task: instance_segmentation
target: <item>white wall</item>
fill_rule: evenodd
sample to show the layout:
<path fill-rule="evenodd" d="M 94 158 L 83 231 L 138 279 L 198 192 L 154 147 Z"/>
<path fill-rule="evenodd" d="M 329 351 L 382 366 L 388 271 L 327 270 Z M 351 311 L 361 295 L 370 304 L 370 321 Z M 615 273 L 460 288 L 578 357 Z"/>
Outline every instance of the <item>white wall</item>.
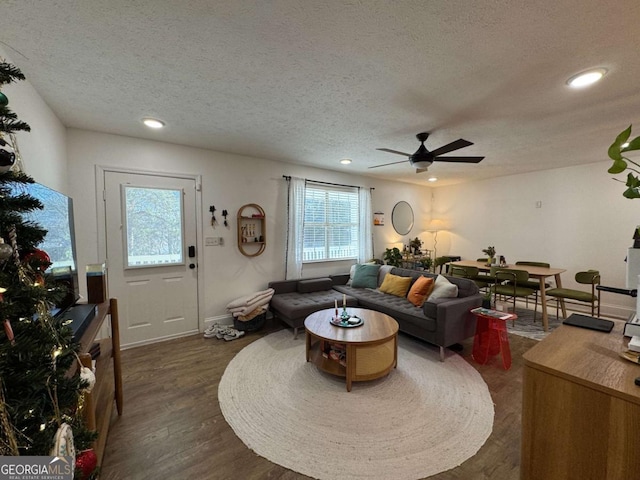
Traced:
<path fill-rule="evenodd" d="M 63 193 L 68 194 L 66 138 L 66 129 L 57 117 L 32 86 L 28 79 L 24 81 L 20 81 L 4 86 L 2 92 L 9 98 L 9 106 L 19 119 L 29 124 L 32 132 L 17 132 L 16 137 L 19 149 L 25 168 L 26 173 L 33 177 L 36 181 Z M 0 56 L 10 63 L 19 66 L 0 49 Z"/>
<path fill-rule="evenodd" d="M 32 132 L 18 133 L 18 141 L 27 172 L 39 182 L 75 198 L 77 239 L 80 267 L 103 260 L 98 248 L 94 165 L 112 166 L 156 171 L 201 174 L 203 179 L 204 236 L 224 236 L 225 247 L 205 247 L 199 263 L 205 272 L 206 307 L 201 317 L 221 316 L 228 301 L 246 292 L 266 287 L 268 280 L 284 278 L 284 244 L 286 224 L 286 184 L 281 175 L 299 176 L 317 180 L 373 187 L 373 210 L 385 213 L 385 226 L 373 227 L 375 256 L 381 258 L 385 248 L 417 236 L 425 241 L 425 248 L 433 248 L 433 234 L 424 232 L 431 217 L 448 220 L 449 230 L 438 234 L 438 255 L 451 254 L 473 259 L 483 256 L 482 249 L 491 244 L 510 261 L 521 259 L 548 261 L 554 266 L 566 268 L 563 280 L 565 286 L 574 286 L 573 275 L 586 267 L 601 270 L 603 284 L 624 287 L 626 278 L 624 260 L 635 226 L 640 224 L 640 201 L 622 198 L 623 184 L 612 181 L 606 172 L 609 162 L 499 178 L 455 186 L 432 189 L 259 159 L 250 158 L 162 143 L 72 129 L 67 130 L 27 80 L 2 87 L 13 110 L 32 127 Z M 239 207 L 247 203 L 259 203 L 267 212 L 268 248 L 260 257 L 248 258 L 241 255 L 235 246 L 235 230 L 219 227 L 212 231 L 208 224 L 208 205 L 216 205 L 218 217 L 223 209 L 229 210 L 232 220 Z M 414 229 L 405 238 L 395 234 L 391 224 L 391 214 L 394 204 L 403 199 L 412 205 L 416 219 Z M 604 311 L 625 316 L 636 304 L 631 298 L 613 294 L 603 294 Z M 349 261 L 331 264 L 308 265 L 303 273 L 305 277 L 348 271 Z M 536 201 L 542 201 L 542 208 L 535 208 Z M 13 62 L 1 49 L 0 55 Z M 87 290 L 81 281 L 81 292 Z"/>
<path fill-rule="evenodd" d="M 632 246 L 633 231 L 640 222 L 640 200 L 629 200 L 622 197 L 625 185 L 614 181 L 607 172 L 610 162 L 599 163 L 512 176 L 435 189 L 434 215 L 448 218 L 452 226 L 449 234 L 451 252 L 467 259 L 483 257 L 482 249 L 490 245 L 510 263 L 521 260 L 550 262 L 552 266 L 568 270 L 562 276 L 563 286 L 571 288 L 585 288 L 575 283 L 574 276 L 577 271 L 589 269 L 600 270 L 603 285 L 626 287 L 626 265 L 624 261 L 628 247 Z M 635 308 L 635 301 L 630 297 L 604 292 L 602 298 L 603 311 L 624 317 Z M 536 208 L 536 201 L 542 201 L 542 208 Z"/>
<path fill-rule="evenodd" d="M 226 316 L 225 305 L 232 299 L 266 288 L 268 281 L 284 279 L 287 185 L 282 175 L 296 176 L 315 180 L 375 188 L 372 194 L 373 209 L 385 212 L 387 220 L 384 227 L 374 227 L 374 245 L 378 259 L 390 243 L 403 240 L 407 244 L 409 236 L 403 238 L 395 234 L 391 225 L 391 210 L 397 201 L 404 200 L 413 205 L 416 213 L 416 226 L 410 236 L 423 231 L 427 221 L 431 195 L 428 188 L 375 180 L 363 177 L 277 162 L 152 141 L 74 129 L 68 129 L 68 139 L 70 192 L 74 200 L 79 266 L 104 261 L 104 252 L 98 252 L 97 205 L 95 183 L 95 165 L 150 171 L 202 175 L 203 236 L 224 237 L 224 246 L 200 247 L 199 266 L 204 272 L 204 309 L 201 313 L 201 318 Z M 247 203 L 258 203 L 266 211 L 267 246 L 265 252 L 257 257 L 244 257 L 236 246 L 236 215 L 239 208 Z M 311 264 L 304 267 L 303 277 L 347 272 L 352 262 L 335 262 L 330 264 Z M 229 211 L 229 228 L 219 225 L 214 228 L 210 226 L 209 205 L 215 205 L 217 219 L 222 223 L 221 213 L 224 208 Z"/>

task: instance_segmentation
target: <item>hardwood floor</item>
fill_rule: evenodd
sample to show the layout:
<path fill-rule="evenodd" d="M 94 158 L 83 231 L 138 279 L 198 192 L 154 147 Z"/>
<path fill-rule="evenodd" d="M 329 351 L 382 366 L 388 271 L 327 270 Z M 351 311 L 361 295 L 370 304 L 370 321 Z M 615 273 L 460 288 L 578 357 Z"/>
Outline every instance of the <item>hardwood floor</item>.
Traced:
<path fill-rule="evenodd" d="M 122 352 L 124 395 L 124 413 L 122 417 L 113 416 L 100 478 L 104 480 L 129 479 L 300 479 L 309 478 L 274 464 L 252 452 L 237 438 L 222 416 L 217 400 L 217 387 L 227 364 L 244 346 L 282 327 L 269 320 L 263 329 L 230 342 L 214 339 L 204 339 L 202 334 L 128 350 Z M 465 341 L 462 355 L 478 370 L 487 383 L 495 404 L 495 418 L 493 432 L 477 454 L 458 467 L 431 477 L 440 480 L 466 479 L 519 480 L 523 353 L 533 346 L 537 341 L 511 335 L 510 340 L 513 362 L 510 371 L 502 370 L 497 356 L 487 365 L 478 365 L 470 358 L 473 338 Z M 303 334 L 298 338 L 304 342 Z"/>

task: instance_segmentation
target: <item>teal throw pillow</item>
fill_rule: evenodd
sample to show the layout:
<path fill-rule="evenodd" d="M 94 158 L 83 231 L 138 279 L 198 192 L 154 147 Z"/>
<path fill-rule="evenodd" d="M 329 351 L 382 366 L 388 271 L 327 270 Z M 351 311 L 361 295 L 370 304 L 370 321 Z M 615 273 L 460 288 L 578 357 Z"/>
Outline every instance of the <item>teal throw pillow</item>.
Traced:
<path fill-rule="evenodd" d="M 355 266 L 353 278 L 351 283 L 351 287 L 356 288 L 370 288 L 375 289 L 378 285 L 378 273 L 380 265 L 359 264 Z"/>

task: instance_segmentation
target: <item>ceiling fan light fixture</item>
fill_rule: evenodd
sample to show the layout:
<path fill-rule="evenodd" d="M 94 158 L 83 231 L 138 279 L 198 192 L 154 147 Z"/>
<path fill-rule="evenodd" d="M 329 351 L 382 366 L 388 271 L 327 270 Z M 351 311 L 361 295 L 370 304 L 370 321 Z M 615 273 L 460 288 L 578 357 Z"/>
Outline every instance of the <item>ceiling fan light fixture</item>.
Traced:
<path fill-rule="evenodd" d="M 158 129 L 163 128 L 166 124 L 162 121 L 154 118 L 146 117 L 148 118 L 143 118 L 142 122 L 148 127 L 154 129 Z"/>
<path fill-rule="evenodd" d="M 425 169 L 425 170 L 433 163 L 432 161 L 424 160 L 417 160 L 419 161 L 414 161 L 412 162 L 412 166 L 418 169 Z"/>
<path fill-rule="evenodd" d="M 566 81 L 568 85 L 573 88 L 582 88 L 593 84 L 602 79 L 607 72 L 607 69 L 603 68 L 598 68 L 582 72 L 573 76 Z"/>
<path fill-rule="evenodd" d="M 340 160 L 340 163 L 344 165 L 348 165 L 352 163 L 352 160 L 347 158 L 345 158 Z"/>

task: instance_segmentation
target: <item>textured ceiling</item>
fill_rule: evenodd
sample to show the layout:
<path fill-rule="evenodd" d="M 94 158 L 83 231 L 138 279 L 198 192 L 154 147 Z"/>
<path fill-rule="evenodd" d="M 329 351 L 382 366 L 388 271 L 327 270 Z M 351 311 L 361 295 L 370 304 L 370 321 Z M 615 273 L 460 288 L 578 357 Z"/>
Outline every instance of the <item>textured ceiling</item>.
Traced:
<path fill-rule="evenodd" d="M 640 63 L 636 55 L 640 39 L 640 3 L 636 0 L 489 0 L 371 1 L 255 0 L 100 0 L 4 0 L 0 17 L 0 44 L 66 126 L 163 141 L 410 182 L 425 183 L 430 173 L 440 178 L 438 185 L 606 160 L 606 150 L 616 134 L 640 116 Z M 408 162 L 370 170 L 370 166 L 402 160 L 399 156 L 375 150 L 382 147 L 413 153 L 419 145 L 414 134 L 423 131 L 432 132 L 426 146 L 431 150 L 462 137 L 476 144 L 454 154 L 486 156 L 479 165 L 434 163 L 427 173 L 415 174 Z M 601 82 L 587 89 L 571 90 L 564 84 L 569 76 L 592 67 L 605 67 L 610 71 Z M 139 119 L 152 115 L 168 123 L 162 132 L 146 130 Z M 348 167 L 337 163 L 344 156 L 354 160 Z"/>

